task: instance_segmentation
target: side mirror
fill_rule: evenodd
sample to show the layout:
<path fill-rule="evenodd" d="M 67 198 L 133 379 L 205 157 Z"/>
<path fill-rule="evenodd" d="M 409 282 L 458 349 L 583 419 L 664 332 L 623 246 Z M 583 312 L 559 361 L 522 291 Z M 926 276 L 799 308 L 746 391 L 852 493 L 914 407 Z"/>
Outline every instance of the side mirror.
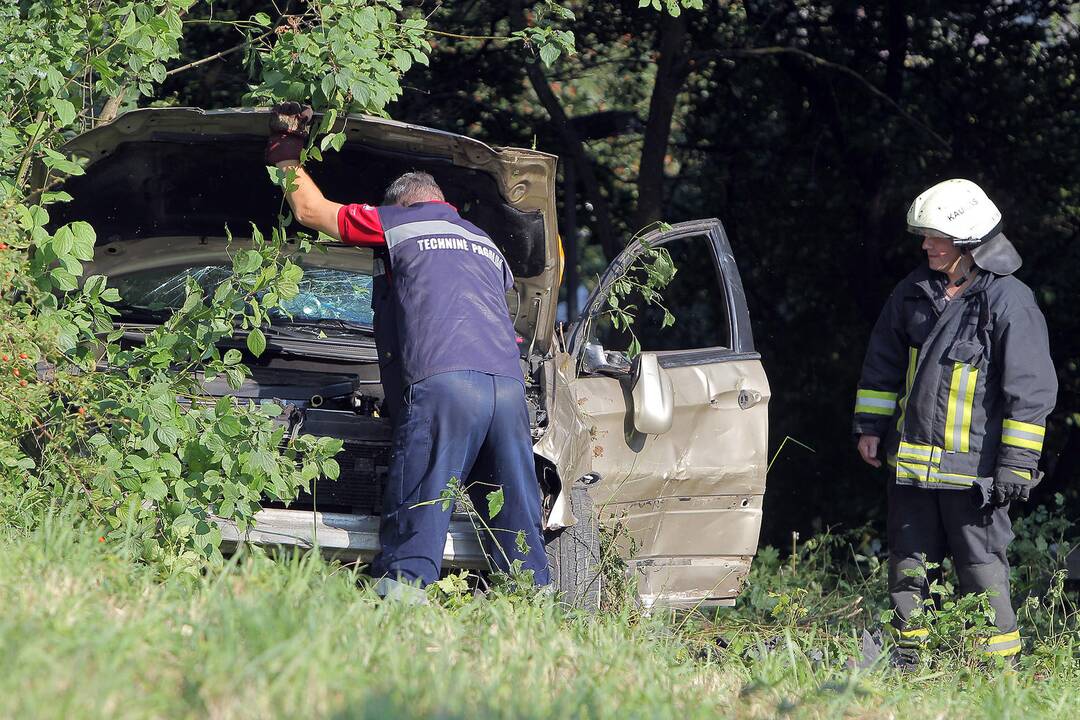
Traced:
<path fill-rule="evenodd" d="M 599 343 L 589 343 L 584 347 L 581 367 L 583 372 L 590 375 L 627 376 L 631 370 L 631 363 L 622 352 L 606 352 Z"/>
<path fill-rule="evenodd" d="M 674 400 L 673 386 L 670 378 L 664 369 L 660 366 L 658 358 L 654 353 L 642 353 L 636 357 L 633 364 L 632 381 L 633 420 L 635 430 L 641 434 L 652 435 L 662 434 L 671 429 L 673 422 Z"/>

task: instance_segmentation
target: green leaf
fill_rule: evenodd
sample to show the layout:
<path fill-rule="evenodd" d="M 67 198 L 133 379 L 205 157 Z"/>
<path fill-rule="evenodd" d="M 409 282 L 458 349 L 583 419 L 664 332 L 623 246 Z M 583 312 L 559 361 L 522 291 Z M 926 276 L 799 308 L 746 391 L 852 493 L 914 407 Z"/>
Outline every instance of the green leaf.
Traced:
<path fill-rule="evenodd" d="M 50 102 L 62 125 L 69 125 L 74 122 L 77 114 L 75 107 L 71 102 L 65 99 L 57 98 L 53 98 Z"/>
<path fill-rule="evenodd" d="M 217 426 L 220 432 L 227 437 L 235 437 L 243 431 L 243 425 L 239 419 L 233 415 L 228 415 L 221 417 L 218 421 Z"/>
<path fill-rule="evenodd" d="M 196 519 L 194 515 L 189 512 L 184 512 L 177 516 L 172 523 L 172 528 L 179 536 L 184 537 L 196 526 Z"/>
<path fill-rule="evenodd" d="M 65 191 L 47 191 L 42 194 L 42 203 L 47 204 L 61 202 L 68 202 L 73 199 L 71 195 Z"/>
<path fill-rule="evenodd" d="M 502 487 L 487 494 L 486 498 L 487 500 L 489 518 L 495 518 L 504 506 L 504 493 Z"/>
<path fill-rule="evenodd" d="M 84 170 L 81 165 L 73 161 L 56 151 L 46 148 L 45 151 L 45 157 L 41 160 L 46 166 L 56 170 L 59 172 L 75 176 L 84 174 Z"/>
<path fill-rule="evenodd" d="M 330 107 L 324 115 L 321 123 L 319 133 L 325 133 L 332 130 L 336 121 L 338 113 L 336 109 Z"/>
<path fill-rule="evenodd" d="M 234 390 L 238 389 L 242 386 L 245 377 L 241 367 L 230 367 L 225 370 L 226 379 L 229 386 Z"/>
<path fill-rule="evenodd" d="M 558 59 L 562 52 L 560 47 L 553 43 L 544 44 L 540 49 L 540 55 L 541 59 L 546 66 L 550 66 Z"/>
<path fill-rule="evenodd" d="M 234 260 L 234 272 L 238 274 L 244 274 L 251 273 L 261 267 L 263 260 L 262 254 L 255 250 L 245 250 L 238 254 Z"/>
<path fill-rule="evenodd" d="M 52 269 L 48 274 L 59 290 L 66 292 L 74 290 L 78 285 L 76 276 L 64 268 L 59 267 Z"/>
<path fill-rule="evenodd" d="M 392 53 L 395 63 L 401 73 L 407 72 L 413 64 L 413 59 L 410 53 L 403 49 L 395 48 Z"/>
<path fill-rule="evenodd" d="M 266 345 L 266 340 L 263 332 L 258 328 L 254 328 L 248 333 L 247 340 L 247 347 L 252 354 L 258 357 L 265 351 Z"/>
<path fill-rule="evenodd" d="M 94 274 L 88 277 L 84 280 L 83 287 L 83 292 L 91 297 L 99 297 L 106 283 L 106 276 Z"/>
<path fill-rule="evenodd" d="M 238 349 L 232 348 L 227 350 L 223 358 L 224 364 L 229 366 L 238 364 L 242 359 L 242 354 Z"/>
<path fill-rule="evenodd" d="M 72 232 L 70 226 L 65 226 L 57 230 L 52 240 L 52 249 L 57 257 L 64 257 L 72 252 L 74 245 L 74 237 Z"/>
<path fill-rule="evenodd" d="M 334 91 L 336 87 L 334 75 L 328 73 L 321 79 L 320 87 L 324 96 L 328 101 L 332 99 Z"/>
<path fill-rule="evenodd" d="M 163 480 L 155 475 L 144 481 L 142 487 L 144 494 L 150 499 L 158 501 L 164 500 L 168 494 L 168 489 Z"/>
<path fill-rule="evenodd" d="M 269 27 L 271 23 L 271 20 L 268 14 L 264 12 L 259 12 L 254 15 L 252 19 L 255 23 L 263 27 Z"/>
<path fill-rule="evenodd" d="M 253 472 L 260 472 L 267 475 L 272 474 L 277 467 L 277 462 L 275 456 L 267 450 L 263 449 L 259 449 L 249 454 L 245 465 L 247 470 Z"/>
<path fill-rule="evenodd" d="M 100 293 L 100 298 L 102 301 L 112 303 L 119 302 L 121 299 L 119 292 L 116 288 L 106 288 Z"/>
<path fill-rule="evenodd" d="M 155 434 L 159 443 L 166 448 L 176 449 L 181 437 L 181 432 L 174 426 L 167 424 L 160 425 Z"/>
<path fill-rule="evenodd" d="M 173 455 L 169 454 L 163 454 L 160 459 L 160 465 L 162 469 L 174 477 L 180 477 L 183 472 L 183 466 L 179 459 Z M 179 438 L 179 431 L 175 428 L 170 427 L 170 429 L 177 433 L 177 438 Z"/>
<path fill-rule="evenodd" d="M 82 221 L 76 221 L 69 226 L 73 237 L 73 254 L 77 259 L 89 262 L 94 260 L 94 249 L 96 241 L 96 234 L 93 228 L 89 223 Z"/>

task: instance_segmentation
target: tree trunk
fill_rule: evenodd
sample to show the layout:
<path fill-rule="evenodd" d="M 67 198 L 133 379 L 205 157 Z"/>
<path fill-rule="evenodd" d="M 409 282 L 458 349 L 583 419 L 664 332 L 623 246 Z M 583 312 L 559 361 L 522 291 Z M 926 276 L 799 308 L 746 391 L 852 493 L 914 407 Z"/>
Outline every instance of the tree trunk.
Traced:
<path fill-rule="evenodd" d="M 560 138 L 563 150 L 575 167 L 578 181 L 584 191 L 585 198 L 592 206 L 593 219 L 588 224 L 607 258 L 612 261 L 625 244 L 614 235 L 610 204 L 603 192 L 592 161 L 580 136 L 572 126 L 559 99 L 552 90 L 537 57 L 525 60 L 525 69 L 531 84 Z M 525 4 L 519 0 L 511 3 L 509 18 L 513 30 L 517 31 L 526 27 Z"/>
<path fill-rule="evenodd" d="M 650 99 L 649 112 L 645 127 L 637 184 L 637 204 L 632 229 L 638 230 L 663 218 L 664 194 L 664 171 L 673 118 L 677 100 L 690 68 L 688 61 L 688 13 L 683 12 L 678 18 L 662 13 L 659 24 L 659 53 L 655 82 Z"/>

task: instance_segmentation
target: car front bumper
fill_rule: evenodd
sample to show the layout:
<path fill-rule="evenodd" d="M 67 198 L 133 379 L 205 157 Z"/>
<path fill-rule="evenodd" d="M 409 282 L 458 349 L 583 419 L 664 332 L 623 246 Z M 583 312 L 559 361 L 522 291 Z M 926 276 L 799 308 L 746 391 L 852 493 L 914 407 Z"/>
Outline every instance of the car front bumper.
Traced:
<path fill-rule="evenodd" d="M 379 550 L 379 518 L 375 516 L 315 512 L 306 510 L 264 509 L 256 514 L 254 525 L 242 534 L 233 521 L 217 518 L 216 522 L 222 533 L 222 552 L 229 555 L 245 543 L 266 547 L 317 549 L 326 557 L 347 562 L 369 562 Z M 456 517 L 451 522 L 444 549 L 443 562 L 446 567 L 477 569 L 488 569 L 488 564 L 476 531 L 469 519 Z"/>

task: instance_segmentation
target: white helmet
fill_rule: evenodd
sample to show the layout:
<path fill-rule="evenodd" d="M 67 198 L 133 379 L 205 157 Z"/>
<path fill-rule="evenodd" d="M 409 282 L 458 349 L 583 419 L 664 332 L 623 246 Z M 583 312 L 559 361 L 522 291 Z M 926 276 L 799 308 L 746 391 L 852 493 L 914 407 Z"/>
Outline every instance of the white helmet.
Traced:
<path fill-rule="evenodd" d="M 950 179 L 937 184 L 922 193 L 914 200 L 907 214 L 907 225 L 911 232 L 923 235 L 936 235 L 951 238 L 958 247 L 977 247 L 1000 233 L 1002 218 L 999 210 L 979 186 L 967 179 Z"/>

